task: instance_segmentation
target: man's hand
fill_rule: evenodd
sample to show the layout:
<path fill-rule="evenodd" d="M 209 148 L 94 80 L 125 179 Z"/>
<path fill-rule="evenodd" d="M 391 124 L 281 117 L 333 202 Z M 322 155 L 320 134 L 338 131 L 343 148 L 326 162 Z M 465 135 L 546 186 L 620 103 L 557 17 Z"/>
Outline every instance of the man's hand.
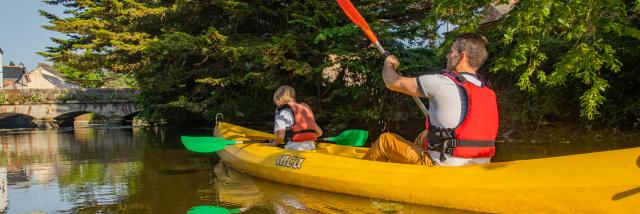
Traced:
<path fill-rule="evenodd" d="M 385 60 L 384 65 L 386 68 L 390 68 L 394 70 L 392 71 L 396 71 L 398 68 L 400 64 L 399 60 L 393 55 L 388 55 Z"/>
<path fill-rule="evenodd" d="M 386 87 L 391 90 L 412 96 L 423 96 L 418 90 L 417 81 L 415 77 L 404 77 L 399 75 L 396 70 L 399 67 L 400 63 L 396 57 L 391 55 L 385 59 L 383 71 L 382 76 Z"/>

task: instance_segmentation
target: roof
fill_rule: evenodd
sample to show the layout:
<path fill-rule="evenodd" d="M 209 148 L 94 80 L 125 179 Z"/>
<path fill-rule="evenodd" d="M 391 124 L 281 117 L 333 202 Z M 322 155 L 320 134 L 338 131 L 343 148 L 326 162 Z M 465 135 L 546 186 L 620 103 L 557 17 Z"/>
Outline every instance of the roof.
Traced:
<path fill-rule="evenodd" d="M 27 69 L 16 66 L 3 66 L 3 79 L 8 80 L 14 80 L 14 81 L 21 78 L 26 72 L 26 70 Z"/>
<path fill-rule="evenodd" d="M 64 75 L 53 68 L 51 65 L 43 63 L 38 63 L 37 67 L 35 68 L 39 67 L 42 68 L 51 73 L 59 77 L 64 78 Z"/>
<path fill-rule="evenodd" d="M 71 87 L 72 88 L 79 87 L 79 84 L 76 83 L 71 81 L 67 80 L 63 74 L 54 69 L 51 65 L 43 63 L 38 63 L 38 66 L 27 75 L 25 75 L 27 82 L 30 82 L 30 75 L 37 71 L 41 68 L 40 72 L 42 73 L 42 77 L 47 81 L 54 85 L 58 88 L 67 88 Z M 31 87 L 36 87 L 34 86 L 28 86 Z"/>
<path fill-rule="evenodd" d="M 3 87 L 7 87 L 10 86 L 15 85 L 15 82 L 13 81 L 7 80 L 3 80 L 2 85 Z"/>
<path fill-rule="evenodd" d="M 518 1 L 519 0 L 509 0 L 509 4 L 501 4 L 497 5 L 495 2 L 490 4 L 486 9 L 487 16 L 485 18 L 482 22 L 482 24 L 484 24 L 496 21 L 502 17 L 504 15 L 510 12 Z"/>

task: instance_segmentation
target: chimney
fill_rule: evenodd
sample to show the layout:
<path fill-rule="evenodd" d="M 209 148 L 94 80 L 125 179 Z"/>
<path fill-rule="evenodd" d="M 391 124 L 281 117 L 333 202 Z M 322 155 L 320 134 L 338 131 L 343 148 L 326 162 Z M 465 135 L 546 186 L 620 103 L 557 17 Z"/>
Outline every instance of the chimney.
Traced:
<path fill-rule="evenodd" d="M 4 82 L 3 81 L 3 52 L 1 48 L 0 49 L 0 89 L 3 89 Z"/>

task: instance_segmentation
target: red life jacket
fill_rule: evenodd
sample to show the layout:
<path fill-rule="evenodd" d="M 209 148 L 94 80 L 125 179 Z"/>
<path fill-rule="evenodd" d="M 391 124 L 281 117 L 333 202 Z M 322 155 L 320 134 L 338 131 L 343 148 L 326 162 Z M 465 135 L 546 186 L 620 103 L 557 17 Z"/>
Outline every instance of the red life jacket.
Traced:
<path fill-rule="evenodd" d="M 495 148 L 494 144 L 497 134 L 499 120 L 496 96 L 494 91 L 486 86 L 483 80 L 481 86 L 477 86 L 469 82 L 458 73 L 444 71 L 441 74 L 450 78 L 467 96 L 467 108 L 466 113 L 461 123 L 455 128 L 448 128 L 429 126 L 429 118 L 427 118 L 426 124 L 428 131 L 427 149 L 433 150 L 441 152 L 440 160 L 444 162 L 445 158 L 444 154 L 448 154 L 455 157 L 469 158 L 490 157 L 494 156 L 495 152 Z"/>
<path fill-rule="evenodd" d="M 319 127 L 318 126 L 315 121 L 313 112 L 312 112 L 310 107 L 305 103 L 290 102 L 277 108 L 278 112 L 284 109 L 289 108 L 293 112 L 294 120 L 294 124 L 286 129 L 285 136 L 285 141 L 299 142 L 306 141 L 315 140 L 319 137 L 315 130 Z"/>

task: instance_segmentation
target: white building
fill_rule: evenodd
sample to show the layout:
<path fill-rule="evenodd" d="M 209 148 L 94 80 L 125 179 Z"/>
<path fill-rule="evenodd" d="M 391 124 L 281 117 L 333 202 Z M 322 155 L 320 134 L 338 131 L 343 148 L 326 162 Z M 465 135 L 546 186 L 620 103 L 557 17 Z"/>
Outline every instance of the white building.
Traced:
<path fill-rule="evenodd" d="M 80 88 L 80 85 L 69 81 L 64 79 L 62 74 L 53 69 L 51 66 L 43 63 L 39 63 L 37 67 L 30 72 L 25 75 L 20 79 L 16 82 L 16 86 L 25 89 L 76 89 Z"/>
<path fill-rule="evenodd" d="M 3 52 L 0 48 L 0 89 L 75 89 L 80 88 L 79 84 L 71 82 L 63 78 L 64 75 L 58 72 L 49 65 L 40 62 L 37 67 L 30 72 L 29 73 L 21 62 L 19 66 L 12 65 L 4 66 L 3 61 Z"/>
<path fill-rule="evenodd" d="M 3 89 L 4 82 L 3 79 L 3 52 L 1 48 L 0 49 L 0 89 Z"/>

